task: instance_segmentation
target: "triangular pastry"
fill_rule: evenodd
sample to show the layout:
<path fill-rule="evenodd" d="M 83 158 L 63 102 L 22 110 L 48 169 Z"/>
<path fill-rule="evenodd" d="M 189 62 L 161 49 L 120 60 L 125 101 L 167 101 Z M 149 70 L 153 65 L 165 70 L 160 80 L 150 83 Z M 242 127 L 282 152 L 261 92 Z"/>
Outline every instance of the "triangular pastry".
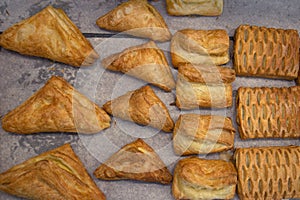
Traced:
<path fill-rule="evenodd" d="M 45 85 L 22 104 L 4 116 L 2 120 L 2 126 L 4 130 L 15 133 L 28 134 L 40 132 L 69 132 L 92 133 L 96 133 L 110 126 L 110 118 L 105 111 L 99 107 L 77 91 L 68 83 L 64 79 L 60 77 L 53 76 Z"/>
<path fill-rule="evenodd" d="M 112 115 L 128 121 L 132 121 L 138 124 L 143 125 L 148 125 L 163 131 L 168 132 L 172 132 L 174 125 L 174 123 L 164 103 L 159 99 L 150 86 L 145 86 L 136 90 L 127 92 L 127 93 L 117 98 L 107 102 L 103 105 L 103 109 L 108 113 Z"/>
<path fill-rule="evenodd" d="M 79 67 L 80 66 L 91 65 L 99 57 L 88 40 L 83 35 L 75 25 L 61 9 L 56 9 L 51 6 L 48 6 L 37 14 L 16 24 L 9 28 L 0 35 L 0 45 L 4 48 L 18 52 L 22 54 L 41 57 Z"/>
<path fill-rule="evenodd" d="M 172 176 L 163 162 L 155 151 L 147 144 L 141 139 L 137 139 L 137 140 L 122 147 L 119 151 L 114 154 L 106 161 L 102 164 L 95 170 L 94 174 L 97 178 L 105 180 L 135 180 L 149 182 L 155 182 L 163 184 L 169 184 L 172 180 Z"/>
<path fill-rule="evenodd" d="M 106 14 L 97 19 L 96 24 L 101 28 L 113 31 L 124 32 L 124 31 L 128 34 L 136 36 L 145 38 L 149 38 L 153 40 L 162 41 L 166 41 L 171 39 L 171 34 L 163 18 L 159 13 L 152 5 L 148 4 L 147 0 L 128 0 L 130 1 L 121 4 Z"/>
<path fill-rule="evenodd" d="M 0 175 L 0 190 L 16 196 L 29 199 L 42 200 L 65 199 L 99 200 L 104 200 L 105 196 L 93 181 L 87 172 L 84 166 L 74 152 L 69 143 L 62 146 L 39 155 L 13 167 Z"/>
<path fill-rule="evenodd" d="M 144 44 L 136 46 L 130 47 L 119 53 L 114 54 L 102 60 L 102 65 L 106 68 L 115 71 L 119 71 L 143 80 L 161 88 L 166 91 L 171 91 L 175 87 L 175 83 L 173 78 L 172 73 L 168 64 L 165 56 L 162 50 L 159 49 L 153 41 L 151 41 Z"/>

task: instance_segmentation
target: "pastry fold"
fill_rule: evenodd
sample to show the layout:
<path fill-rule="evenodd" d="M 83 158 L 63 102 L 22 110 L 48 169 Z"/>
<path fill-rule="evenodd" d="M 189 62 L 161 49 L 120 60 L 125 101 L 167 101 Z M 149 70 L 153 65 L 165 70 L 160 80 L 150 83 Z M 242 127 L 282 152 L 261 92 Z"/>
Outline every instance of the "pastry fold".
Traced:
<path fill-rule="evenodd" d="M 65 199 L 99 200 L 98 199 L 104 200 L 105 196 L 93 181 L 87 172 L 84 166 L 74 152 L 69 143 L 62 146 L 39 155 L 13 167 L 5 172 L 0 174 L 0 190 L 16 196 L 29 199 L 42 200 Z"/>
<path fill-rule="evenodd" d="M 200 115 L 196 114 L 184 114 L 180 115 L 175 125 L 173 135 L 173 145 L 175 153 L 179 155 L 204 154 L 209 153 L 219 152 L 231 149 L 233 148 L 235 131 L 230 118 L 221 116 Z"/>
<path fill-rule="evenodd" d="M 238 173 L 238 177 L 237 192 L 240 199 L 245 200 L 262 199 L 267 200 L 300 198 L 300 190 L 299 186 L 300 174 L 300 146 L 282 146 L 278 147 L 272 146 L 274 147 L 266 147 L 244 148 L 237 149 L 234 156 Z"/>
<path fill-rule="evenodd" d="M 200 64 L 213 65 L 219 65 L 226 64 L 229 60 L 229 36 L 225 30 L 202 30 L 184 29 L 176 32 L 172 38 L 171 43 L 171 53 L 172 63 L 175 68 L 184 63 Z"/>
<path fill-rule="evenodd" d="M 19 106 L 4 116 L 2 120 L 2 127 L 5 131 L 23 134 L 27 134 L 43 132 L 67 132 L 92 133 L 96 133 L 110 126 L 110 117 L 106 112 L 77 91 L 67 82 L 61 77 L 52 76 L 44 86 Z"/>
<path fill-rule="evenodd" d="M 178 75 L 176 85 L 176 106 L 181 109 L 193 109 L 201 107 L 206 107 L 221 108 L 230 107 L 232 104 L 232 83 L 235 79 L 235 73 L 232 69 L 224 67 L 212 66 L 198 65 L 194 65 L 187 63 L 178 66 Z"/>
<path fill-rule="evenodd" d="M 237 102 L 237 120 L 240 136 L 242 139 L 261 138 L 300 138 L 300 86 L 293 86 L 288 88 L 242 88 L 244 87 L 238 89 L 236 100 Z"/>
<path fill-rule="evenodd" d="M 154 182 L 164 184 L 170 184 L 172 180 L 172 175 L 168 170 L 166 166 L 155 151 L 146 143 L 141 139 L 137 139 L 137 140 L 122 147 L 119 151 L 114 154 L 106 161 L 102 164 L 95 170 L 94 174 L 97 178 L 105 180 L 135 180 L 149 182 Z"/>
<path fill-rule="evenodd" d="M 222 14 L 223 10 L 223 0 L 166 0 L 167 7 L 167 11 L 169 15 L 181 16 L 188 15 L 193 15 L 212 16 L 217 16 Z"/>
<path fill-rule="evenodd" d="M 110 56 L 102 60 L 102 65 L 109 70 L 118 71 L 132 76 L 141 79 L 158 87 L 168 92 L 175 88 L 175 84 L 172 73 L 168 64 L 165 56 L 162 50 L 159 49 L 153 41 L 151 41 L 144 44 L 128 48 L 121 52 Z"/>
<path fill-rule="evenodd" d="M 139 37 L 147 38 L 158 41 L 167 41 L 171 39 L 171 34 L 163 18 L 157 10 L 145 0 L 130 0 L 123 3 L 118 6 L 106 14 L 102 16 L 97 19 L 96 24 L 101 28 L 113 31 L 124 32 L 128 34 L 133 35 Z"/>
<path fill-rule="evenodd" d="M 48 6 L 37 14 L 14 25 L 3 32 L 0 36 L 0 45 L 4 48 L 18 52 L 22 54 L 46 58 L 74 66 L 79 67 L 93 64 L 99 56 L 90 43 L 75 25 L 61 9 L 56 9 L 51 6 Z"/>
<path fill-rule="evenodd" d="M 144 86 L 134 91 L 130 91 L 123 95 L 104 104 L 103 109 L 108 113 L 112 115 L 125 120 L 134 122 L 138 124 L 146 126 L 148 125 L 152 127 L 156 128 L 165 132 L 172 132 L 174 125 L 174 123 L 169 113 L 167 108 L 163 102 L 159 99 L 150 86 Z"/>
<path fill-rule="evenodd" d="M 176 200 L 183 199 L 206 199 L 204 200 L 213 199 L 231 199 L 234 197 L 237 180 L 237 174 L 236 170 L 234 166 L 231 162 L 227 162 L 222 160 L 207 160 L 195 157 L 191 157 L 180 160 L 177 164 L 174 171 L 174 177 L 172 189 L 173 195 Z"/>
<path fill-rule="evenodd" d="M 299 36 L 297 30 L 287 30 L 254 26 L 244 25 L 240 25 L 235 32 L 234 55 L 234 65 L 237 75 L 244 76 L 255 76 L 267 78 L 271 78 L 292 80 L 297 78 L 299 69 Z"/>

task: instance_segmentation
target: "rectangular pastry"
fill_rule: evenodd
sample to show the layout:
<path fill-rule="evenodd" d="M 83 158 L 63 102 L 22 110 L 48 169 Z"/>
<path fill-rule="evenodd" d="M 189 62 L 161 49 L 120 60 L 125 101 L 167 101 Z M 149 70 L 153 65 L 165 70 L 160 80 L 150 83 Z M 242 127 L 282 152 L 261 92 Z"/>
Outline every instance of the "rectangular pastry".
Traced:
<path fill-rule="evenodd" d="M 206 107 L 221 108 L 230 107 L 232 104 L 232 87 L 231 83 L 235 80 L 235 73 L 232 69 L 224 67 L 211 66 L 199 65 L 194 65 L 188 63 L 180 65 L 178 69 L 178 77 L 176 85 L 176 106 L 181 109 L 193 109 L 201 107 Z"/>
<path fill-rule="evenodd" d="M 292 80 L 298 77 L 299 63 L 299 36 L 297 30 L 287 30 L 254 26 L 242 25 L 237 28 L 235 33 L 234 56 L 234 65 L 237 75 L 246 76 L 256 76 L 260 77 Z"/>
<path fill-rule="evenodd" d="M 236 185 L 237 181 L 237 172 L 234 166 L 231 162 L 227 162 L 222 160 L 207 160 L 195 157 L 191 157 L 180 160 L 177 164 L 174 171 L 174 178 L 172 187 L 172 191 L 173 195 L 176 200 L 185 199 L 206 199 L 204 200 L 213 199 L 232 199 L 235 194 Z"/>
<path fill-rule="evenodd" d="M 242 139 L 259 138 L 300 138 L 300 85 L 287 88 L 268 88 L 264 87 L 260 88 L 239 88 L 237 94 L 237 120 L 240 136 Z"/>
<path fill-rule="evenodd" d="M 234 138 L 235 130 L 229 117 L 217 116 L 206 115 L 192 114 L 184 114 L 180 115 L 175 125 L 173 136 L 173 144 L 174 150 L 177 155 L 181 155 L 202 154 L 218 152 L 228 150 L 233 148 L 234 142 Z"/>
<path fill-rule="evenodd" d="M 196 14 L 194 15 L 213 16 L 217 16 L 222 14 L 223 8 L 223 0 L 166 0 L 167 7 L 167 11 L 169 15 L 181 16 L 186 15 L 191 15 Z"/>
<path fill-rule="evenodd" d="M 171 51 L 172 65 L 176 68 L 181 64 L 185 63 L 200 64 L 215 65 L 219 65 L 226 64 L 229 60 L 229 36 L 225 30 L 202 30 L 184 29 L 176 32 L 172 38 L 171 43 Z"/>
<path fill-rule="evenodd" d="M 248 148 L 237 149 L 235 153 L 235 160 L 238 173 L 238 183 L 237 185 L 238 195 L 241 200 L 248 200 L 259 199 L 270 200 L 279 199 L 300 198 L 300 146 L 287 146 L 285 147 L 270 147 Z"/>

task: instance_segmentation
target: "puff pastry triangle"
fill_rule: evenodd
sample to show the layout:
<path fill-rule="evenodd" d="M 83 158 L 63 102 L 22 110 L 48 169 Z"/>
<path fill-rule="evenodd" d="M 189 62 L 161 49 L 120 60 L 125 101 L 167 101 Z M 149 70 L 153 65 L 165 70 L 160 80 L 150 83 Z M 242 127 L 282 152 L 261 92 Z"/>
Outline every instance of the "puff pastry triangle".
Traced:
<path fill-rule="evenodd" d="M 105 180 L 135 180 L 149 182 L 156 182 L 164 184 L 169 184 L 172 180 L 172 176 L 163 162 L 153 149 L 141 139 L 137 139 L 137 140 L 123 147 L 95 170 L 94 174 L 97 178 Z"/>
<path fill-rule="evenodd" d="M 2 125 L 3 129 L 9 132 L 24 134 L 28 134 L 40 132 L 69 132 L 92 133 L 96 133 L 110 126 L 110 118 L 105 111 L 99 107 L 77 91 L 68 83 L 64 79 L 60 77 L 53 76 L 43 87 L 22 104 L 4 116 L 2 120 Z"/>
<path fill-rule="evenodd" d="M 89 41 L 87 40 L 75 25 L 61 9 L 56 9 L 51 6 L 48 6 L 37 14 L 18 23 L 9 28 L 0 35 L 0 45 L 4 48 L 18 52 L 22 54 L 41 57 L 79 67 L 80 66 L 91 65 L 99 56 L 93 48 Z"/>
<path fill-rule="evenodd" d="M 151 41 L 144 44 L 136 46 L 130 47 L 119 53 L 114 54 L 102 60 L 102 65 L 106 68 L 115 71 L 119 71 L 143 80 L 161 88 L 166 91 L 171 91 L 175 87 L 175 83 L 171 71 L 164 54 L 157 46 L 153 41 Z"/>
<path fill-rule="evenodd" d="M 130 91 L 123 95 L 104 104 L 103 108 L 107 113 L 125 120 L 134 122 L 141 125 L 148 125 L 163 131 L 168 132 L 172 132 L 174 125 L 174 123 L 164 103 L 159 99 L 150 86 L 144 86 L 134 91 Z"/>
<path fill-rule="evenodd" d="M 104 200 L 105 198 L 104 194 L 100 191 L 87 172 L 84 166 L 74 152 L 69 144 L 65 144 L 65 145 L 39 155 L 13 167 L 0 175 L 0 190 L 10 194 L 29 199 L 42 200 L 65 199 L 99 200 L 98 199 Z"/>
<path fill-rule="evenodd" d="M 171 39 L 171 34 L 163 18 L 159 13 L 152 5 L 148 4 L 147 0 L 128 0 L 130 1 L 121 4 L 117 7 L 106 14 L 102 16 L 97 19 L 96 24 L 101 28 L 113 31 L 124 32 L 125 30 L 127 34 L 159 41 L 166 41 Z"/>

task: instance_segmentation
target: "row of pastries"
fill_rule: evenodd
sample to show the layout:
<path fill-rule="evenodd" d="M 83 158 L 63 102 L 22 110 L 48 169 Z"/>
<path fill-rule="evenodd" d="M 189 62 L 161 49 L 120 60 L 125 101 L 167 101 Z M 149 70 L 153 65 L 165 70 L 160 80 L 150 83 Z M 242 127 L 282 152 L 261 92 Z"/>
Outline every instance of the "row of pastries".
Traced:
<path fill-rule="evenodd" d="M 152 41 L 136 46 L 131 47 L 103 59 L 101 63 L 104 68 L 114 71 L 118 71 L 142 80 L 170 93 L 176 87 L 176 106 L 180 109 L 194 110 L 200 107 L 215 108 L 226 108 L 232 106 L 232 84 L 236 75 L 265 77 L 292 80 L 298 78 L 299 64 L 299 39 L 297 31 L 243 25 L 236 29 L 234 51 L 234 70 L 224 66 L 229 60 L 229 37 L 225 30 L 198 30 L 186 29 L 178 31 L 172 36 L 165 22 L 155 8 L 143 0 L 129 0 L 98 19 L 96 23 L 101 28 L 116 31 L 124 31 L 128 34 L 161 42 L 171 40 L 170 48 L 172 64 L 178 71 L 176 83 L 163 51 Z M 43 132 L 74 132 L 93 134 L 110 127 L 110 115 L 142 125 L 149 125 L 165 132 L 173 132 L 173 147 L 176 155 L 192 155 L 212 153 L 233 149 L 235 130 L 229 117 L 192 114 L 182 114 L 174 124 L 166 106 L 149 85 L 142 87 L 111 100 L 100 107 L 80 93 L 61 77 L 52 76 L 43 87 L 22 104 L 2 117 L 2 128 L 9 132 L 24 134 Z M 172 191 L 175 199 L 231 199 L 235 196 L 236 184 L 240 199 L 264 199 L 295 198 L 300 196 L 300 189 L 297 185 L 300 174 L 300 146 L 248 148 L 236 149 L 234 157 L 235 163 L 218 160 L 208 160 L 195 157 L 187 157 L 177 162 L 173 176 L 164 163 L 150 146 L 140 138 L 122 147 L 94 171 L 94 177 L 105 180 L 114 180 L 129 179 L 166 184 L 172 183 Z M 22 197 L 32 199 L 106 199 L 104 195 L 92 180 L 69 144 L 67 144 L 35 157 L 0 174 L 0 190 Z M 78 67 L 92 64 L 100 57 L 88 41 L 62 10 L 48 6 L 44 10 L 4 31 L 0 36 L 0 46 L 24 54 L 46 58 Z M 300 114 L 299 85 L 288 88 L 239 88 L 237 96 L 237 121 L 241 138 L 300 138 Z M 187 8 L 186 1 L 167 1 L 168 14 L 181 15 L 186 12 L 179 8 Z M 217 0 L 211 7 L 216 16 L 220 13 L 221 1 Z M 140 16 L 143 20 L 136 21 L 132 14 Z M 277 175 L 270 178 L 270 172 Z M 39 190 L 32 190 L 32 185 Z M 190 7 L 187 11 L 194 10 Z"/>

